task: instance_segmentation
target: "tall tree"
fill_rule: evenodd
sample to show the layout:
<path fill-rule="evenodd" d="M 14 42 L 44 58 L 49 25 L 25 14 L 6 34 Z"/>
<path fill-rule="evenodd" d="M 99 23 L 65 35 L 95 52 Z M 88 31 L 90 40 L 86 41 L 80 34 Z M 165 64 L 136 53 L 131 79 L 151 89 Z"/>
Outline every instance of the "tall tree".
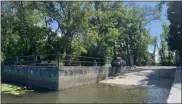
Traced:
<path fill-rule="evenodd" d="M 182 44 L 181 42 L 182 42 L 181 38 L 182 39 L 181 31 L 182 33 L 181 24 L 181 11 L 182 5 L 181 7 L 182 3 L 179 1 L 175 2 L 173 1 L 169 1 L 167 2 L 160 2 L 158 5 L 158 9 L 161 10 L 162 10 L 163 5 L 167 4 L 168 7 L 167 12 L 167 17 L 170 22 L 169 29 L 169 33 L 167 37 L 167 42 L 170 50 L 178 52 L 176 53 L 179 54 L 179 57 L 182 61 L 182 49 L 181 45 L 178 44 Z"/>
<path fill-rule="evenodd" d="M 37 4 L 37 8 L 41 11 L 47 13 L 47 14 L 52 21 L 56 21 L 58 24 L 58 29 L 56 30 L 60 30 L 62 35 L 66 37 L 65 39 L 67 40 L 66 54 L 71 55 L 72 44 L 73 36 L 78 33 L 84 33 L 88 26 L 88 21 L 86 13 L 86 11 L 88 11 L 90 7 L 88 3 L 86 2 L 75 2 L 57 1 L 53 2 L 47 1 L 49 2 L 38 2 Z M 69 57 L 67 57 L 67 60 L 69 60 Z M 40 6 L 41 5 L 43 6 Z"/>
<path fill-rule="evenodd" d="M 145 27 L 147 25 L 151 22 L 155 20 L 159 20 L 160 18 L 160 14 L 161 16 L 160 12 L 158 12 L 159 10 L 155 7 L 153 7 L 145 5 L 142 7 L 141 7 L 134 2 L 130 3 L 129 2 L 126 6 L 132 9 L 133 13 L 134 13 L 136 18 L 137 18 L 139 23 L 138 24 L 139 32 L 140 36 L 139 34 L 141 40 L 139 41 L 142 42 L 144 41 L 144 37 Z M 142 50 L 137 48 L 141 48 L 140 46 L 136 46 L 135 49 L 136 50 L 133 55 L 134 55 L 134 64 L 137 64 L 137 58 L 138 56 L 137 51 Z M 148 42 L 150 41 L 150 39 L 148 36 Z M 146 43 L 146 44 L 150 44 L 148 43 Z M 135 44 L 138 45 L 139 45 L 139 44 Z M 143 43 L 139 43 L 141 44 Z"/>
<path fill-rule="evenodd" d="M 171 23 L 169 27 L 170 28 L 169 33 L 167 40 L 169 46 L 171 50 L 177 50 L 179 53 L 180 58 L 182 61 L 182 46 L 179 44 L 182 44 L 182 31 L 181 22 L 182 22 L 181 20 L 182 16 L 181 18 L 182 9 L 181 11 L 182 5 L 182 3 L 180 2 L 171 2 L 167 5 L 169 6 L 167 11 L 168 17 L 168 19 L 170 22 Z"/>

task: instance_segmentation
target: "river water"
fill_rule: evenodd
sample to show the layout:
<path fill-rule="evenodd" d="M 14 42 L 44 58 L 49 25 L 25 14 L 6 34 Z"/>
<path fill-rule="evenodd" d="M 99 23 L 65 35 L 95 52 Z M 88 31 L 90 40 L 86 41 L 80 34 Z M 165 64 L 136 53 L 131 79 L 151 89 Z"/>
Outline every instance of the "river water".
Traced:
<path fill-rule="evenodd" d="M 1 97 L 2 103 L 165 103 L 169 93 L 170 89 L 161 88 L 155 87 L 146 87 L 126 86 L 114 86 L 102 84 L 90 84 L 92 85 L 78 86 L 80 87 L 70 88 L 65 90 L 57 91 L 40 91 L 36 90 L 28 92 L 24 94 L 17 96 L 9 94 L 1 93 Z"/>

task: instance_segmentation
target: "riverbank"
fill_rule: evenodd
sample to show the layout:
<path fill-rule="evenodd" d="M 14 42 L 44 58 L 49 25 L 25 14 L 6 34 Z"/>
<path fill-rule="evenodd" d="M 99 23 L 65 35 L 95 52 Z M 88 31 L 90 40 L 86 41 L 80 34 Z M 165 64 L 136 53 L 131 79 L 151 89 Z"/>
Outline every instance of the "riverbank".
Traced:
<path fill-rule="evenodd" d="M 148 88 L 147 98 L 151 99 L 144 103 L 167 103 L 167 101 L 170 91 L 172 85 L 174 81 L 174 77 L 176 69 L 175 67 L 164 67 L 158 66 L 160 67 L 154 66 L 156 67 L 150 66 L 148 67 L 136 67 L 135 69 L 126 71 L 125 72 L 113 77 L 109 77 L 104 80 L 103 80 L 98 83 L 107 84 L 113 86 L 118 85 L 122 86 L 125 85 L 132 86 L 136 86 L 144 88 L 144 87 Z"/>
<path fill-rule="evenodd" d="M 20 86 L 12 84 L 2 83 L 1 86 L 1 93 L 13 95 L 17 96 L 25 94 L 31 91 L 32 91 L 34 90 L 30 90 L 25 86 Z"/>
<path fill-rule="evenodd" d="M 114 82 L 118 85 L 114 85 L 113 83 L 104 83 L 106 84 L 110 84 L 112 85 L 97 84 L 93 84 L 82 86 L 67 89 L 59 91 L 48 91 L 42 92 L 34 90 L 33 91 L 29 91 L 26 93 L 18 96 L 14 94 L 10 93 L 2 93 L 2 102 L 5 103 L 166 103 L 171 87 L 173 83 L 173 79 L 175 72 L 175 67 L 165 68 L 167 67 L 149 67 L 151 68 L 144 67 L 138 68 L 134 69 L 128 70 L 123 71 L 122 75 L 120 75 L 113 77 L 109 77 L 105 80 L 102 81 L 111 82 L 115 81 Z M 141 85 L 146 86 L 144 87 L 143 87 L 137 86 Z M 125 83 L 125 85 L 123 84 L 121 83 Z M 138 85 L 134 86 L 132 85 Z"/>
<path fill-rule="evenodd" d="M 181 86 L 181 76 L 182 70 L 179 68 L 178 67 L 175 73 L 175 77 L 174 82 L 171 88 L 170 93 L 167 100 L 167 103 L 181 103 L 181 91 L 182 93 Z"/>

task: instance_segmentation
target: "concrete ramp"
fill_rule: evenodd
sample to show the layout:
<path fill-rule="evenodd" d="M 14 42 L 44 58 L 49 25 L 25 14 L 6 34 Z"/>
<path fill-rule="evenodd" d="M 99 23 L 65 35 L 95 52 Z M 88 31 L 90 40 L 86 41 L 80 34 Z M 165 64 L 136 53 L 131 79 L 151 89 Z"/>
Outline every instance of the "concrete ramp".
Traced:
<path fill-rule="evenodd" d="M 119 75 L 113 77 L 109 77 L 104 80 L 103 80 L 98 83 L 107 84 L 113 84 L 124 85 L 128 85 L 145 86 L 155 86 L 157 87 L 170 89 L 172 87 L 168 86 L 171 85 L 172 82 L 174 77 L 175 67 L 158 67 L 146 67 L 142 68 L 140 67 L 132 70 L 128 70 L 124 72 Z"/>

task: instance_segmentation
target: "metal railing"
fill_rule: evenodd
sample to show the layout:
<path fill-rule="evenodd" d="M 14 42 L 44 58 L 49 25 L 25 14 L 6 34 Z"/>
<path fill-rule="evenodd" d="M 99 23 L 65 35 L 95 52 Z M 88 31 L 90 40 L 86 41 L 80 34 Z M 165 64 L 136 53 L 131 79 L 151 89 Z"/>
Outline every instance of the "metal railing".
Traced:
<path fill-rule="evenodd" d="M 61 66 L 59 65 L 64 66 L 93 66 L 94 64 L 98 64 L 96 65 L 101 66 L 105 64 L 106 62 L 107 61 L 103 58 L 95 57 L 79 56 L 70 55 L 60 54 L 42 54 L 40 55 L 23 56 L 18 56 L 6 57 L 6 58 L 3 62 L 4 65 L 21 65 L 38 66 Z"/>

